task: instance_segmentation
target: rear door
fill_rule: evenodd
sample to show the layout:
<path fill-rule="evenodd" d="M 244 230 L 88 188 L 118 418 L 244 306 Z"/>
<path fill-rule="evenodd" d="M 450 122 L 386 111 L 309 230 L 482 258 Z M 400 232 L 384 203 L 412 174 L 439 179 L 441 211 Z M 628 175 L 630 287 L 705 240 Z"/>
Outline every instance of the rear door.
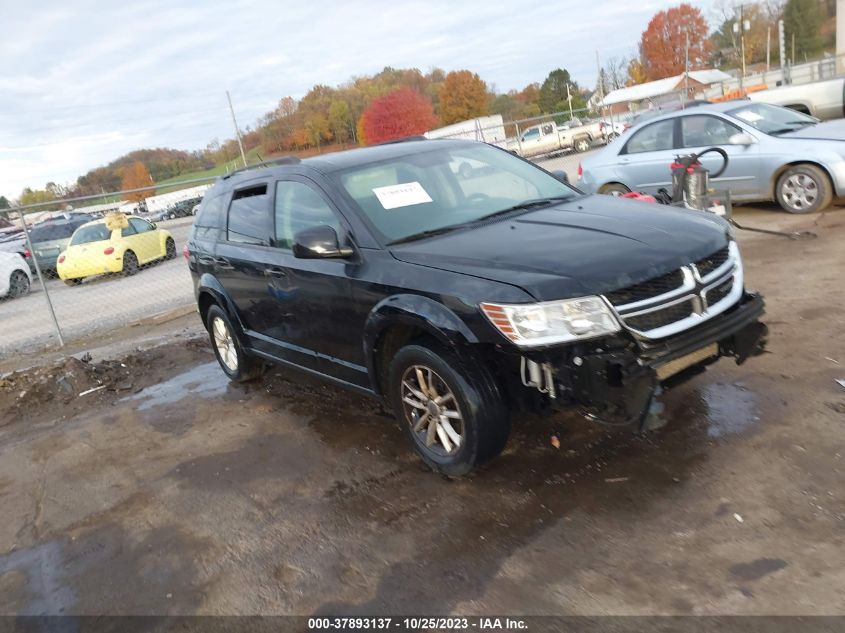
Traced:
<path fill-rule="evenodd" d="M 715 146 L 726 151 L 729 159 L 728 168 L 717 178 L 711 178 L 711 186 L 718 192 L 729 189 L 733 197 L 740 199 L 744 198 L 751 199 L 759 197 L 761 171 L 759 151 L 759 144 L 745 145 L 731 145 L 729 141 L 732 136 L 743 133 L 742 129 L 721 117 L 710 114 L 692 114 L 680 117 L 681 146 L 684 154 L 698 153 Z M 701 162 L 712 174 L 722 168 L 723 160 L 718 154 L 712 153 L 701 158 Z"/>
<path fill-rule="evenodd" d="M 671 165 L 677 153 L 675 139 L 676 118 L 671 118 L 658 121 L 647 125 L 633 133 L 620 153 L 617 164 L 617 175 L 620 181 L 632 190 L 655 194 L 660 188 L 666 188 L 671 191 Z"/>

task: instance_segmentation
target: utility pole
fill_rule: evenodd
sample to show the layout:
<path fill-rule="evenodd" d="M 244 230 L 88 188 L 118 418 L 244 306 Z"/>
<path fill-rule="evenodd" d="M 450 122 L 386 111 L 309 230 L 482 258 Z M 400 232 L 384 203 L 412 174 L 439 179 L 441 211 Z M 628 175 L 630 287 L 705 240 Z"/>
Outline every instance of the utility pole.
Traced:
<path fill-rule="evenodd" d="M 682 103 L 684 107 L 689 95 L 688 81 L 689 71 L 689 33 L 688 28 L 685 33 L 685 61 L 684 84 L 684 92 L 683 99 Z"/>
<path fill-rule="evenodd" d="M 570 84 L 566 83 L 567 95 L 567 99 L 569 107 L 570 119 L 571 122 L 574 117 L 573 118 L 572 98 L 570 90 Z"/>
<path fill-rule="evenodd" d="M 786 55 L 784 27 L 784 22 L 781 18 L 778 22 L 779 52 L 779 63 L 781 70 L 782 79 L 785 83 L 789 83 L 788 78 L 788 74 L 786 60 Z"/>
<path fill-rule="evenodd" d="M 768 73 L 770 69 L 770 62 L 771 40 L 771 28 L 769 25 L 767 28 L 766 55 L 766 72 Z"/>
<path fill-rule="evenodd" d="M 247 162 L 246 160 L 241 136 L 236 119 L 229 91 L 227 89 L 226 94 L 231 115 L 240 151 L 240 152 L 244 167 L 247 167 Z"/>

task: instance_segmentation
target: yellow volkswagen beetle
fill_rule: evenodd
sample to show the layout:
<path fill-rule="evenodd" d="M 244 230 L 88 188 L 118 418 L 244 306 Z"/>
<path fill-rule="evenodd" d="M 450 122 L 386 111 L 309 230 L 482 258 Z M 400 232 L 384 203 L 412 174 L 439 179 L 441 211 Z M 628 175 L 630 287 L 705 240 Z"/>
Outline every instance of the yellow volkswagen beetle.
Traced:
<path fill-rule="evenodd" d="M 128 276 L 136 273 L 141 266 L 160 259 L 172 259 L 176 257 L 175 241 L 170 233 L 141 218 L 122 214 L 109 214 L 105 218 L 86 223 L 75 231 L 66 250 L 59 255 L 57 262 L 58 276 L 69 285 L 79 284 L 85 277 L 108 273 L 121 273 Z"/>

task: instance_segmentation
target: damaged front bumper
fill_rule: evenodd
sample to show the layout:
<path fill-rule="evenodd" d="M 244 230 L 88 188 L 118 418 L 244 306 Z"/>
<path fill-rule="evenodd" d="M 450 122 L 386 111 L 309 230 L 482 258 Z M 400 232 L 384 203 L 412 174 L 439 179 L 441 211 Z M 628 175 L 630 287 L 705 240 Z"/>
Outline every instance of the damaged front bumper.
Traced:
<path fill-rule="evenodd" d="M 764 311 L 764 301 L 758 294 L 746 292 L 740 301 L 730 310 L 697 327 L 672 337 L 656 341 L 618 337 L 541 353 L 523 361 L 521 376 L 523 385 L 534 387 L 546 396 L 553 408 L 580 406 L 587 417 L 617 425 L 632 425 L 642 429 L 655 396 L 660 390 L 670 388 L 699 373 L 722 357 L 732 357 L 739 364 L 764 350 L 768 328 L 759 320 Z"/>

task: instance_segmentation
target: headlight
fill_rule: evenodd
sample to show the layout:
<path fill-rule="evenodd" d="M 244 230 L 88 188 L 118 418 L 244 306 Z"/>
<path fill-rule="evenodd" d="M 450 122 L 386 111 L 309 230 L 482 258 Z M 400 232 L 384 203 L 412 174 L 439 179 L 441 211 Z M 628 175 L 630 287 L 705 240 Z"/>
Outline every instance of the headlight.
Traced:
<path fill-rule="evenodd" d="M 519 346 L 524 347 L 538 346 L 586 339 L 614 333 L 620 330 L 619 324 L 606 303 L 598 297 L 590 296 L 581 298 L 531 304 L 502 304 L 484 303 L 480 304 L 481 309 L 494 326 L 506 337 Z"/>

